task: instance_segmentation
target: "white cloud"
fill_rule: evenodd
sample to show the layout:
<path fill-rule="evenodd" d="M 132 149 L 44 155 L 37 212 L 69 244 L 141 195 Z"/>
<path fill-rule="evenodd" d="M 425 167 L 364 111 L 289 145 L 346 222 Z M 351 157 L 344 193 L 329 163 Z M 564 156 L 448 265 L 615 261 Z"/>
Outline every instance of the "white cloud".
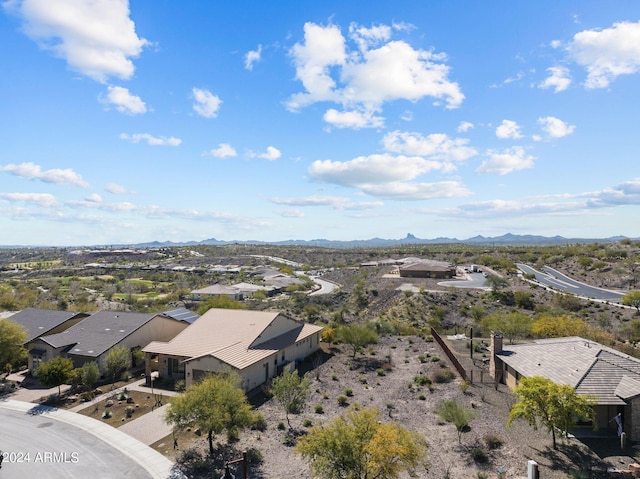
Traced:
<path fill-rule="evenodd" d="M 105 190 L 108 192 L 112 194 L 124 194 L 133 193 L 125 187 L 121 185 L 113 183 L 112 183 L 105 185 Z"/>
<path fill-rule="evenodd" d="M 83 200 L 70 200 L 65 202 L 65 205 L 71 208 L 87 208 L 96 209 L 109 212 L 135 212 L 139 210 L 139 207 L 129 202 L 112 202 L 96 201 L 95 198 L 90 197 Z"/>
<path fill-rule="evenodd" d="M 178 146 L 182 143 L 181 139 L 173 137 L 156 137 L 151 135 L 147 133 L 129 135 L 129 134 L 122 133 L 120 136 L 121 139 L 129 141 L 132 143 L 138 143 L 142 141 L 146 141 L 148 145 L 153 146 L 170 146 L 174 147 Z"/>
<path fill-rule="evenodd" d="M 272 146 L 268 146 L 266 152 L 261 154 L 257 154 L 258 158 L 266 159 L 270 161 L 273 161 L 281 157 L 281 152 L 276 148 Z"/>
<path fill-rule="evenodd" d="M 217 148 L 210 150 L 209 153 L 213 156 L 219 158 L 235 157 L 237 154 L 236 150 L 230 145 L 226 143 L 220 143 Z"/>
<path fill-rule="evenodd" d="M 355 202 L 347 197 L 325 196 L 306 196 L 308 197 L 284 198 L 274 197 L 270 199 L 273 203 L 290 206 L 312 207 L 319 206 L 326 206 L 341 210 L 363 210 L 379 208 L 385 204 L 381 202 Z"/>
<path fill-rule="evenodd" d="M 474 124 L 470 122 L 466 121 L 462 121 L 457 128 L 457 131 L 460 132 L 465 132 L 469 130 L 470 129 L 474 128 Z"/>
<path fill-rule="evenodd" d="M 475 171 L 482 174 L 495 173 L 503 175 L 516 171 L 524 169 L 533 168 L 535 157 L 527 155 L 523 147 L 517 146 L 501 151 L 493 150 L 487 151 L 488 160 L 485 160 Z"/>
<path fill-rule="evenodd" d="M 42 48 L 65 60 L 70 68 L 103 83 L 112 75 L 126 80 L 134 74 L 133 58 L 138 57 L 142 50 L 150 42 L 137 36 L 134 23 L 129 17 L 129 4 L 127 0 L 68 0 L 62 1 L 40 0 L 14 0 L 2 3 L 6 9 L 22 18 L 24 32 Z"/>
<path fill-rule="evenodd" d="M 215 118 L 222 102 L 219 97 L 204 89 L 193 88 L 192 93 L 194 101 L 193 106 L 194 111 L 199 115 L 206 118 Z"/>
<path fill-rule="evenodd" d="M 557 93 L 566 90 L 570 85 L 572 81 L 570 76 L 569 69 L 563 66 L 555 66 L 546 69 L 549 73 L 549 77 L 539 84 L 539 88 L 545 89 L 549 88 L 553 88 L 555 93 Z"/>
<path fill-rule="evenodd" d="M 442 163 L 437 161 L 429 160 L 416 156 L 411 157 L 386 154 L 377 154 L 369 156 L 362 156 L 346 162 L 326 160 L 318 160 L 313 162 L 308 169 L 308 174 L 313 180 L 353 187 L 361 187 L 368 184 L 382 184 L 391 182 L 412 180 L 421 175 L 429 172 L 443 169 Z"/>
<path fill-rule="evenodd" d="M 113 86 L 109 86 L 106 96 L 100 96 L 99 101 L 106 105 L 114 105 L 119 112 L 133 115 L 146 113 L 147 109 L 145 104 L 140 97 L 131 94 L 127 88 Z"/>
<path fill-rule="evenodd" d="M 297 209 L 286 209 L 288 210 L 283 210 L 278 212 L 279 215 L 286 218 L 301 218 L 305 217 L 304 213 L 301 210 Z"/>
<path fill-rule="evenodd" d="M 428 200 L 442 198 L 451 198 L 471 195 L 471 192 L 463 185 L 456 181 L 445 181 L 433 183 L 412 183 L 394 182 L 378 185 L 364 185 L 360 188 L 368 195 L 398 200 L 406 200 L 410 201 L 417 200 Z"/>
<path fill-rule="evenodd" d="M 620 206 L 623 205 L 640 205 L 640 177 L 634 178 L 634 179 L 616 186 L 593 193 L 588 194 L 589 200 L 588 205 L 592 207 Z"/>
<path fill-rule="evenodd" d="M 368 111 L 346 111 L 340 112 L 334 109 L 328 109 L 322 118 L 328 123 L 338 128 L 349 128 L 353 129 L 370 128 L 381 128 L 384 124 L 384 118 L 379 116 L 375 116 L 375 112 L 370 110 Z"/>
<path fill-rule="evenodd" d="M 349 35 L 363 52 L 374 46 L 378 45 L 390 39 L 392 31 L 390 26 L 384 25 L 380 25 L 367 28 L 352 22 L 349 27 Z"/>
<path fill-rule="evenodd" d="M 560 138 L 572 134 L 575 129 L 575 125 L 570 125 L 555 117 L 550 116 L 546 117 L 542 117 L 538 119 L 538 124 L 540 124 L 543 131 L 549 136 L 553 138 Z"/>
<path fill-rule="evenodd" d="M 386 151 L 408 155 L 427 156 L 436 159 L 460 161 L 477 155 L 477 151 L 473 148 L 468 146 L 468 139 L 451 139 L 445 134 L 429 134 L 426 138 L 418 133 L 394 131 L 386 134 L 383 138 L 382 142 Z"/>
<path fill-rule="evenodd" d="M 518 139 L 523 137 L 520 131 L 520 127 L 515 121 L 509 120 L 503 120 L 502 124 L 496 128 L 496 137 L 503 139 Z"/>
<path fill-rule="evenodd" d="M 600 88 L 605 88 L 620 75 L 637 73 L 640 68 L 640 21 L 638 22 L 624 22 L 614 23 L 612 27 L 604 29 L 585 30 L 576 34 L 567 47 L 568 52 L 573 60 L 587 69 L 587 78 L 584 86 L 589 89 Z"/>
<path fill-rule="evenodd" d="M 310 104 L 325 101 L 339 103 L 346 112 L 360 112 L 359 120 L 367 116 L 361 112 L 368 112 L 371 117 L 387 102 L 401 99 L 415 102 L 425 97 L 433 97 L 438 102 L 444 102 L 447 108 L 457 108 L 465 98 L 457 84 L 448 80 L 449 68 L 445 63 L 445 55 L 423 50 L 417 50 L 404 41 L 390 41 L 391 29 L 383 25 L 367 28 L 353 24 L 349 27 L 350 35 L 358 48 L 352 51 L 348 50 L 345 37 L 336 25 L 323 26 L 308 22 L 304 28 L 304 42 L 295 44 L 291 51 L 296 71 L 296 78 L 301 81 L 305 91 L 291 96 L 287 104 L 288 109 L 295 111 Z M 357 128 L 361 128 L 362 122 L 339 117 L 334 109 L 325 119 L 337 121 L 344 126 L 351 124 Z"/>
<path fill-rule="evenodd" d="M 79 174 L 75 173 L 72 169 L 53 169 L 42 171 L 40 166 L 30 162 L 17 165 L 11 164 L 0 166 L 0 171 L 8 172 L 16 176 L 31 180 L 36 179 L 47 183 L 51 183 L 61 185 L 68 184 L 87 189 L 88 185 Z"/>
<path fill-rule="evenodd" d="M 0 193 L 0 198 L 14 202 L 21 202 L 30 204 L 34 204 L 39 206 L 48 208 L 55 207 L 58 205 L 56 198 L 52 194 L 36 193 Z"/>
<path fill-rule="evenodd" d="M 86 197 L 85 200 L 90 202 L 101 203 L 103 200 L 101 196 L 99 194 L 95 193 Z"/>
<path fill-rule="evenodd" d="M 247 52 L 245 56 L 245 69 L 252 71 L 254 63 L 260 61 L 261 57 L 262 49 L 262 45 L 258 45 L 258 49 Z"/>

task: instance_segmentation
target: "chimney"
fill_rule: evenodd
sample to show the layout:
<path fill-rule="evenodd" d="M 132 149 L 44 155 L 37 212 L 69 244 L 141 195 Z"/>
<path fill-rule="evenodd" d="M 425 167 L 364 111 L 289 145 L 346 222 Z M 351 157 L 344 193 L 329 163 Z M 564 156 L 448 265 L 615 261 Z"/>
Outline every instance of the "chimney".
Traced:
<path fill-rule="evenodd" d="M 499 381 L 502 379 L 502 361 L 496 358 L 496 355 L 503 351 L 503 334 L 499 331 L 492 331 L 491 334 L 490 353 L 489 374 L 494 380 Z"/>

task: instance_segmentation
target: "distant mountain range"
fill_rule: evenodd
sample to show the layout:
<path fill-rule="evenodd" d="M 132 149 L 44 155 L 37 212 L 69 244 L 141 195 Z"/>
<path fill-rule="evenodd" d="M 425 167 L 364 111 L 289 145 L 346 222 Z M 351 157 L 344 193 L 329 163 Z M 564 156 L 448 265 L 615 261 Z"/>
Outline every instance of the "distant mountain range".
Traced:
<path fill-rule="evenodd" d="M 304 240 L 287 240 L 272 242 L 268 242 L 253 240 L 233 240 L 229 241 L 212 238 L 200 241 L 177 242 L 167 241 L 157 241 L 133 244 L 89 245 L 83 247 L 106 248 L 150 248 L 196 246 L 201 245 L 260 245 L 283 246 L 303 246 L 342 249 L 387 247 L 412 244 L 458 244 L 508 246 L 585 244 L 586 243 L 607 243 L 618 242 L 624 239 L 638 240 L 638 238 L 630 238 L 623 236 L 618 236 L 606 238 L 567 238 L 560 236 L 549 237 L 536 235 L 515 235 L 509 233 L 501 236 L 491 237 L 477 236 L 462 240 L 455 238 L 441 237 L 430 239 L 421 239 L 410 233 L 400 239 L 392 239 L 374 238 L 366 240 L 351 240 L 347 241 L 322 239 Z M 19 248 L 46 248 L 46 245 L 34 246 L 6 245 L 0 245 L 0 249 Z"/>
<path fill-rule="evenodd" d="M 343 241 L 322 239 L 304 240 L 288 240 L 273 242 L 251 241 L 226 241 L 213 238 L 197 242 L 193 241 L 187 242 L 161 242 L 157 241 L 125 246 L 141 248 L 188 246 L 207 245 L 229 245 L 234 244 L 257 245 L 292 246 L 308 246 L 340 249 L 386 247 L 411 244 L 458 244 L 511 246 L 520 245 L 558 245 L 586 243 L 608 243 L 615 242 L 628 238 L 623 236 L 596 239 L 592 238 L 565 238 L 561 236 L 548 237 L 533 235 L 515 235 L 509 233 L 501 236 L 491 237 L 477 236 L 462 240 L 454 238 L 442 237 L 431 239 L 420 239 L 409 233 L 403 239 L 392 239 L 374 238 L 366 240 L 357 240 Z M 117 245 L 121 247 L 126 245 Z"/>

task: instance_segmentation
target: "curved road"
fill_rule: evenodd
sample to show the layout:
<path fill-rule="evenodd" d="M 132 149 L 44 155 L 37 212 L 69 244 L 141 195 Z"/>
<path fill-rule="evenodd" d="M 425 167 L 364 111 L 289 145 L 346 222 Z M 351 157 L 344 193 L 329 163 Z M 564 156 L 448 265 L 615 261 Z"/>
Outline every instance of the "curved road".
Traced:
<path fill-rule="evenodd" d="M 616 291 L 608 290 L 588 285 L 577 281 L 547 266 L 542 266 L 542 272 L 524 264 L 515 265 L 524 273 L 534 275 L 537 282 L 553 289 L 571 293 L 581 297 L 589 298 L 601 301 L 607 301 L 613 303 L 621 303 L 621 298 L 625 293 Z"/>
<path fill-rule="evenodd" d="M 10 400 L 0 400 L 0 448 L 4 453 L 0 479 L 20 479 L 34 477 L 42 479 L 75 478 L 79 479 L 117 477 L 137 479 L 163 479 L 183 477 L 167 459 L 152 449 L 116 429 L 76 413 Z"/>

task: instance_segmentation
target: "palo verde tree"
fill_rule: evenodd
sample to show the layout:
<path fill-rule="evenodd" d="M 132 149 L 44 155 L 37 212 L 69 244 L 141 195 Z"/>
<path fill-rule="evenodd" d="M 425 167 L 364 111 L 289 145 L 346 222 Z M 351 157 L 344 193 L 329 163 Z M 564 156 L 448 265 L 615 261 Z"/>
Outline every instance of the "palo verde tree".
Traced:
<path fill-rule="evenodd" d="M 187 427 L 197 427 L 207 434 L 210 455 L 214 454 L 213 437 L 226 430 L 228 436 L 236 435 L 237 431 L 250 425 L 254 417 L 252 410 L 244 392 L 239 386 L 240 379 L 235 373 L 219 373 L 206 376 L 201 382 L 192 385 L 182 394 L 173 398 L 165 414 L 165 421 L 178 429 L 183 429 Z"/>
<path fill-rule="evenodd" d="M 98 364 L 94 361 L 84 363 L 80 370 L 80 379 L 83 385 L 89 389 L 93 389 L 100 376 L 100 372 Z"/>
<path fill-rule="evenodd" d="M 23 326 L 9 319 L 0 320 L 0 368 L 10 370 L 25 360 L 27 352 L 23 345 L 27 338 L 27 333 Z"/>
<path fill-rule="evenodd" d="M 556 430 L 558 430 L 561 437 L 567 437 L 570 428 L 575 426 L 576 418 L 585 419 L 593 421 L 595 417 L 593 406 L 595 402 L 595 398 L 585 395 L 579 395 L 574 388 L 567 385 L 556 384 L 549 379 L 538 376 L 521 378 L 519 385 L 514 389 L 518 401 L 512 406 L 507 423 L 508 428 L 516 418 L 523 418 L 536 430 L 539 422 L 547 428 L 552 434 L 553 449 L 557 449 L 556 438 Z"/>
<path fill-rule="evenodd" d="M 622 303 L 623 305 L 635 307 L 638 313 L 640 313 L 640 290 L 635 290 L 637 291 L 632 291 L 625 294 L 622 298 Z"/>
<path fill-rule="evenodd" d="M 302 378 L 295 369 L 291 371 L 285 372 L 272 380 L 270 391 L 276 401 L 285 409 L 286 419 L 290 429 L 291 427 L 289 414 L 299 414 L 303 411 L 310 394 L 310 386 L 306 373 Z"/>
<path fill-rule="evenodd" d="M 35 373 L 38 380 L 47 387 L 58 387 L 58 395 L 61 396 L 61 385 L 67 382 L 71 377 L 74 367 L 71 359 L 58 356 L 48 361 L 41 363 Z"/>
<path fill-rule="evenodd" d="M 108 352 L 104 359 L 104 366 L 108 374 L 112 380 L 112 384 L 115 384 L 118 375 L 129 367 L 131 363 L 131 354 L 129 349 L 124 346 L 116 345 Z"/>
<path fill-rule="evenodd" d="M 450 399 L 442 402 L 438 405 L 435 411 L 445 422 L 453 423 L 457 430 L 459 445 L 461 442 L 462 434 L 468 427 L 470 422 L 475 416 L 475 412 L 469 409 L 467 409 L 459 402 L 454 399 Z"/>
<path fill-rule="evenodd" d="M 378 342 L 379 336 L 373 328 L 364 324 L 349 324 L 351 325 L 340 326 L 336 331 L 336 339 L 341 342 L 348 345 L 352 348 L 352 357 L 355 357 L 358 350 L 370 344 L 374 344 Z"/>
<path fill-rule="evenodd" d="M 501 331 L 512 345 L 515 339 L 522 339 L 531 333 L 532 318 L 525 313 L 515 311 L 509 313 L 499 312 L 486 316 L 480 320 L 480 325 L 484 331 Z"/>
<path fill-rule="evenodd" d="M 307 435 L 299 439 L 296 449 L 310 464 L 311 473 L 315 477 L 325 479 L 396 479 L 404 469 L 412 475 L 420 465 L 426 466 L 425 460 L 427 448 L 425 439 L 420 435 L 406 429 L 394 422 L 381 422 L 379 412 L 374 409 L 361 409 L 355 405 L 343 416 L 339 416 L 327 425 L 312 426 Z"/>

